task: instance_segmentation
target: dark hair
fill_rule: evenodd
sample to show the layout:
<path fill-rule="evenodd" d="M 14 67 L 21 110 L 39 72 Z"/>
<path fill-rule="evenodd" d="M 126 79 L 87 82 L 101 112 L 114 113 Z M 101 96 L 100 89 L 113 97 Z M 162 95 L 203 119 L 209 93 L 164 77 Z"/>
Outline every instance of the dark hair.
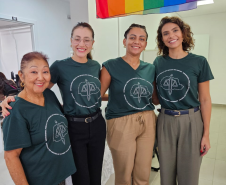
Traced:
<path fill-rule="evenodd" d="M 71 37 L 72 39 L 74 30 L 80 27 L 88 28 L 92 33 L 92 37 L 94 40 L 94 30 L 93 29 L 88 23 L 84 22 L 78 22 L 77 25 L 74 26 L 71 32 Z M 91 52 L 87 54 L 87 58 L 89 59 L 93 59 L 92 58 Z"/>
<path fill-rule="evenodd" d="M 173 16 L 171 17 L 165 16 L 167 17 L 162 18 L 159 25 L 157 32 L 157 38 L 156 38 L 158 49 L 158 55 L 162 55 L 165 56 L 169 54 L 169 48 L 165 46 L 164 42 L 162 40 L 162 29 L 165 24 L 169 23 L 173 23 L 178 25 L 182 32 L 183 36 L 183 41 L 182 46 L 184 51 L 190 51 L 193 47 L 194 49 L 194 41 L 193 34 L 189 25 L 184 22 L 178 17 Z"/>
<path fill-rule="evenodd" d="M 7 84 L 16 88 L 17 88 L 15 83 L 11 80 L 8 80 L 2 72 L 0 72 L 0 93 L 2 94 L 4 90 L 4 85 Z"/>
<path fill-rule="evenodd" d="M 20 70 L 22 73 L 23 71 L 26 67 L 26 65 L 30 62 L 35 59 L 43 60 L 46 61 L 46 62 L 49 66 L 48 61 L 48 56 L 44 54 L 41 52 L 33 51 L 35 52 L 30 52 L 24 55 L 21 61 Z"/>
<path fill-rule="evenodd" d="M 131 29 L 136 27 L 139 28 L 143 29 L 145 32 L 147 37 L 146 40 L 147 42 L 148 36 L 148 32 L 147 34 L 146 27 L 145 26 L 133 23 L 134 24 L 131 24 L 129 28 L 126 30 L 124 34 L 124 38 L 127 39 L 127 36 Z"/>

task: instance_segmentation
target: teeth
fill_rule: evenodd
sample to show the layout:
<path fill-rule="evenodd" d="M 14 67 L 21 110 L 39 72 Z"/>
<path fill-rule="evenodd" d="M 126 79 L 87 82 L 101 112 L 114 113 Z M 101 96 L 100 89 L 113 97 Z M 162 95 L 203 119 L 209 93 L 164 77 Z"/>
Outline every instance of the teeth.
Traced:
<path fill-rule="evenodd" d="M 85 51 L 85 49 L 77 49 L 80 51 Z"/>
<path fill-rule="evenodd" d="M 170 41 L 170 43 L 173 43 L 177 41 L 178 40 L 174 40 Z"/>
<path fill-rule="evenodd" d="M 140 48 L 138 47 L 132 47 L 135 48 Z"/>

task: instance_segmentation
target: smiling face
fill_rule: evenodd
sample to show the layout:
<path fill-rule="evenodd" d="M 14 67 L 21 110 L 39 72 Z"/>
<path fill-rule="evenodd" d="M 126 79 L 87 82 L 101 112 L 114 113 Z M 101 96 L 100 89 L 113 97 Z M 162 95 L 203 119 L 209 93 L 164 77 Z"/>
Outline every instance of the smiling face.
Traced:
<path fill-rule="evenodd" d="M 94 42 L 92 35 L 92 32 L 88 28 L 80 26 L 73 31 L 73 35 L 71 39 L 71 44 L 74 54 L 75 55 L 80 58 L 86 58 L 88 53 L 90 53 L 91 50 Z"/>
<path fill-rule="evenodd" d="M 136 27 L 135 27 L 131 29 L 127 35 L 127 38 L 123 40 L 123 43 L 126 48 L 127 53 L 129 53 L 133 55 L 140 55 L 142 51 L 146 48 L 147 42 L 147 36 L 144 30 L 144 29 Z"/>
<path fill-rule="evenodd" d="M 49 67 L 46 61 L 42 59 L 35 59 L 27 63 L 26 66 L 23 70 L 23 72 L 19 71 L 19 73 L 18 73 L 21 80 L 22 81 L 23 81 L 25 85 L 24 89 L 26 89 L 26 91 L 30 93 L 37 94 L 43 93 L 43 92 L 48 86 L 51 78 L 50 74 Z"/>
<path fill-rule="evenodd" d="M 167 46 L 169 49 L 170 50 L 174 49 L 179 48 L 183 49 L 182 44 L 183 40 L 183 36 L 182 32 L 180 28 L 177 24 L 173 23 L 169 23 L 165 24 L 162 28 L 162 41 L 164 42 L 165 46 Z"/>

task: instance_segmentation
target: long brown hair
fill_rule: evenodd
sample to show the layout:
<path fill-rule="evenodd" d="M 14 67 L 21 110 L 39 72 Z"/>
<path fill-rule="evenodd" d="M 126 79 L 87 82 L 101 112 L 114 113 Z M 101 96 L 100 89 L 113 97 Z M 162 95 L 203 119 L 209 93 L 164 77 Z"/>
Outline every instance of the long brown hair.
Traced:
<path fill-rule="evenodd" d="M 79 27 L 84 27 L 89 29 L 92 33 L 92 37 L 94 40 L 94 30 L 93 29 L 88 23 L 84 22 L 78 22 L 77 25 L 74 26 L 71 32 L 71 37 L 72 39 L 74 30 L 78 28 Z M 92 59 L 92 57 L 91 52 L 87 54 L 87 59 Z"/>
<path fill-rule="evenodd" d="M 7 84 L 16 88 L 17 88 L 16 84 L 11 80 L 8 80 L 2 72 L 0 72 L 0 93 L 3 93 L 4 89 L 4 85 Z"/>
<path fill-rule="evenodd" d="M 162 55 L 165 56 L 169 54 L 169 49 L 164 43 L 162 40 L 162 29 L 165 24 L 169 23 L 173 23 L 178 25 L 182 32 L 183 36 L 183 41 L 182 46 L 184 51 L 189 51 L 194 48 L 195 45 L 194 44 L 193 32 L 191 30 L 190 26 L 184 22 L 178 17 L 174 16 L 170 17 L 166 16 L 167 17 L 162 18 L 159 25 L 157 32 L 157 38 L 156 38 L 158 49 L 158 55 Z"/>

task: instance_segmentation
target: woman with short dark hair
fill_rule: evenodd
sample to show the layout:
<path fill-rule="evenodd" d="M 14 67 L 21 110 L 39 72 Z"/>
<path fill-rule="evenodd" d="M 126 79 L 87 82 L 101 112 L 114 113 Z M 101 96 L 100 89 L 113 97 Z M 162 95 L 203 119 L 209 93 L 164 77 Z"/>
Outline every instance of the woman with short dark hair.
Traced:
<path fill-rule="evenodd" d="M 145 185 L 149 184 L 152 156 L 155 139 L 156 116 L 155 116 L 153 103 L 158 104 L 158 101 L 154 86 L 155 68 L 152 64 L 140 60 L 141 52 L 146 48 L 148 36 L 145 26 L 137 24 L 133 24 L 125 31 L 123 43 L 126 50 L 126 55 L 118 58 L 109 60 L 103 63 L 103 67 L 101 73 L 101 95 L 103 100 L 108 100 L 106 116 L 107 122 L 107 141 L 112 154 L 115 173 L 115 185 L 123 184 L 130 185 L 132 176 L 133 185 Z M 105 93 L 109 87 L 109 99 Z"/>

